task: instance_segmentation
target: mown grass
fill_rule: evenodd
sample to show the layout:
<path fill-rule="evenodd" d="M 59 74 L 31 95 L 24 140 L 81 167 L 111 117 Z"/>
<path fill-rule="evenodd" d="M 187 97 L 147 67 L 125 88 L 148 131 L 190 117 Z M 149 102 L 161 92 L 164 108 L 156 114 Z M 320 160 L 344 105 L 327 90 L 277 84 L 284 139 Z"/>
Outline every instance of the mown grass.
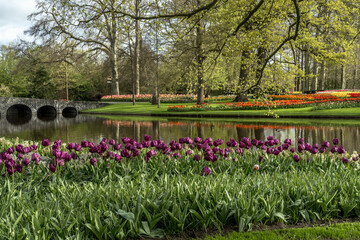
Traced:
<path fill-rule="evenodd" d="M 342 117 L 346 116 L 351 117 L 360 117 L 360 107 L 352 108 L 333 109 L 317 110 L 313 111 L 313 107 L 295 108 L 283 109 L 259 110 L 228 110 L 206 111 L 202 111 L 196 112 L 192 111 L 184 112 L 167 112 L 168 106 L 179 105 L 177 104 L 162 104 L 160 108 L 156 108 L 158 107 L 149 103 L 138 103 L 135 105 L 128 103 L 124 103 L 122 104 L 115 104 L 100 108 L 94 109 L 84 110 L 83 113 L 98 113 L 125 114 L 144 114 L 142 115 L 158 114 L 170 116 L 192 115 L 194 116 L 219 115 L 225 115 L 237 117 L 248 116 L 270 116 L 277 115 L 282 117 L 291 116 L 307 117 L 326 116 Z M 189 106 L 192 104 L 188 104 Z"/>
<path fill-rule="evenodd" d="M 325 226 L 319 227 L 321 226 L 313 227 L 271 230 L 250 232 L 243 233 L 234 232 L 224 236 L 217 235 L 204 238 L 204 240 L 256 240 L 260 239 L 269 240 L 286 240 L 290 239 L 307 240 L 314 240 L 343 239 L 360 239 L 360 222 L 354 222 L 350 223 L 342 223 Z"/>

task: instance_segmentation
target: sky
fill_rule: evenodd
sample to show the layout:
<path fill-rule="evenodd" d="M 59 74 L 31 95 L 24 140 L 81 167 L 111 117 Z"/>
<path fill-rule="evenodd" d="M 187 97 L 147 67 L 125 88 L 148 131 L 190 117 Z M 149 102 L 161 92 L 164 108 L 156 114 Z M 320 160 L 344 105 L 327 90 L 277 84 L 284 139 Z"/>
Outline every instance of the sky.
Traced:
<path fill-rule="evenodd" d="M 20 38 L 24 38 L 24 31 L 28 29 L 31 25 L 31 22 L 27 20 L 27 16 L 32 13 L 35 12 L 36 0 L 0 0 L 0 45 L 7 45 L 16 40 Z"/>

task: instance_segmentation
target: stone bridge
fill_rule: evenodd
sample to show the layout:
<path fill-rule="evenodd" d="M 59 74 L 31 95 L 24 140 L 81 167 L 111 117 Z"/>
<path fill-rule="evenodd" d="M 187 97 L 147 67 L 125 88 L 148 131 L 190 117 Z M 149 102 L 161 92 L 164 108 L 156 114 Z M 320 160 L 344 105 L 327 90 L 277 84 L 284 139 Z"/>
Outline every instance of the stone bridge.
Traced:
<path fill-rule="evenodd" d="M 0 97 L 0 117 L 3 119 L 11 115 L 16 115 L 31 119 L 32 116 L 47 115 L 54 115 L 61 114 L 64 116 L 73 115 L 77 115 L 78 112 L 82 110 L 96 108 L 108 105 L 110 104 L 108 103 L 89 102 L 83 101 L 73 101 L 51 100 L 42 99 L 22 98 L 4 97 Z"/>

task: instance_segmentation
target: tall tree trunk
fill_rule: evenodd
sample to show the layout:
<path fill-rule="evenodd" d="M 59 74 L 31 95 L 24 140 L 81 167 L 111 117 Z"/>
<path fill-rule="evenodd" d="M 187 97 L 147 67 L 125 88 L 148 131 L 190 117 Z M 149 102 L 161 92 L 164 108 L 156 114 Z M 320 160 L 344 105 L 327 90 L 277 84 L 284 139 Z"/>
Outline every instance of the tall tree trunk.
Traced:
<path fill-rule="evenodd" d="M 323 60 L 320 67 L 320 73 L 318 85 L 318 89 L 320 90 L 324 90 L 325 86 L 326 76 L 326 62 L 327 61 Z"/>
<path fill-rule="evenodd" d="M 249 73 L 248 63 L 250 55 L 250 52 L 247 50 L 243 50 L 241 56 L 241 61 L 239 77 L 239 84 L 236 97 L 234 101 L 235 102 L 243 102 L 248 101 L 247 92 L 244 91 L 245 85 L 246 87 L 247 80 Z"/>
<path fill-rule="evenodd" d="M 309 79 L 310 71 L 310 58 L 309 47 L 307 44 L 305 47 L 305 59 L 304 63 L 305 73 L 305 91 L 309 91 L 310 89 L 310 77 Z"/>
<path fill-rule="evenodd" d="M 117 38 L 117 30 L 116 15 L 113 11 L 111 14 L 112 24 L 112 30 L 110 36 L 110 55 L 111 75 L 111 81 L 112 95 L 119 95 L 118 73 L 117 64 L 118 61 L 116 51 L 118 45 Z"/>
<path fill-rule="evenodd" d="M 266 48 L 263 47 L 259 47 L 257 53 L 257 58 L 256 75 L 256 79 L 259 79 L 260 78 L 262 65 L 266 57 Z M 274 61 L 275 59 L 275 54 L 274 56 Z"/>
<path fill-rule="evenodd" d="M 358 74 L 357 63 L 357 59 L 355 59 L 354 62 L 354 73 L 353 84 L 352 89 L 355 89 L 356 84 L 358 80 Z"/>
<path fill-rule="evenodd" d="M 296 61 L 295 62 L 296 65 L 300 67 L 298 68 L 301 68 L 301 58 L 300 53 L 299 53 L 294 56 L 294 57 Z M 299 75 L 296 75 L 295 80 L 296 84 L 295 89 L 297 91 L 301 91 L 300 86 L 300 79 Z M 295 50 L 294 53 L 296 53 Z"/>
<path fill-rule="evenodd" d="M 156 67 L 155 82 L 155 86 L 153 95 L 152 99 L 152 103 L 153 105 L 157 104 L 157 108 L 160 108 L 160 98 L 159 81 L 159 56 L 158 52 L 159 47 L 158 34 L 158 24 L 155 23 L 155 32 L 156 36 L 155 43 L 156 51 L 155 56 L 156 54 Z"/>
<path fill-rule="evenodd" d="M 117 62 L 116 49 L 116 43 L 115 38 L 112 42 L 111 40 L 111 47 L 110 45 L 111 51 L 110 56 L 111 74 L 111 81 L 112 95 L 119 95 L 119 91 L 118 76 Z"/>
<path fill-rule="evenodd" d="M 341 65 L 341 89 L 345 89 L 346 87 L 346 72 L 345 63 Z"/>
<path fill-rule="evenodd" d="M 203 42 L 202 35 L 203 33 L 201 21 L 200 19 L 196 25 L 196 52 L 197 72 L 197 104 L 204 103 L 204 82 L 203 57 L 204 59 L 203 52 Z M 200 6 L 200 0 L 197 0 L 197 5 Z"/>
<path fill-rule="evenodd" d="M 140 29 L 140 21 L 141 20 L 137 19 L 135 23 L 135 31 L 136 35 L 135 44 L 135 94 L 138 95 L 140 94 L 140 40 L 141 36 Z M 141 0 L 135 0 L 135 14 L 138 18 L 140 16 L 140 11 L 139 7 Z"/>
<path fill-rule="evenodd" d="M 318 64 L 316 60 L 314 58 L 313 61 L 313 76 L 314 74 L 312 82 L 312 89 L 310 89 L 314 91 L 318 90 L 318 82 L 319 78 L 318 73 L 319 73 L 318 68 Z"/>
<path fill-rule="evenodd" d="M 335 66 L 335 74 L 332 80 L 332 89 L 333 89 L 337 88 L 338 76 L 338 66 Z"/>
<path fill-rule="evenodd" d="M 301 82 L 300 80 L 299 86 L 300 88 L 298 89 L 302 89 L 300 91 L 304 92 L 305 90 L 305 81 L 304 77 L 301 77 Z M 301 59 L 300 68 L 302 71 L 303 73 L 304 71 L 304 51 L 301 51 Z"/>

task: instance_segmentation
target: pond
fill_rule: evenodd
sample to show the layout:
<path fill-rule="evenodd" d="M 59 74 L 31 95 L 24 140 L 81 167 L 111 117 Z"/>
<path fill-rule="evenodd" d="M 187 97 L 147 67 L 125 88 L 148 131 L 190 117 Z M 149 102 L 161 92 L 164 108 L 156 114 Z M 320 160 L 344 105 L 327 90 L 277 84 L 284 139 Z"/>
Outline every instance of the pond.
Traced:
<path fill-rule="evenodd" d="M 209 119 L 167 118 L 136 117 L 128 116 L 97 116 L 80 114 L 69 118 L 59 115 L 55 117 L 47 118 L 43 118 L 33 117 L 29 119 L 4 118 L 0 119 L 1 125 L 0 136 L 11 138 L 18 138 L 26 140 L 40 140 L 47 138 L 52 141 L 59 139 L 65 142 L 80 142 L 83 140 L 98 142 L 104 137 L 109 138 L 113 138 L 118 142 L 125 136 L 133 138 L 137 141 L 141 141 L 145 133 L 156 139 L 161 139 L 166 142 L 188 136 L 193 138 L 197 136 L 202 138 L 211 137 L 214 139 L 220 138 L 227 140 L 231 138 L 238 140 L 243 137 L 263 139 L 270 135 L 275 137 L 282 141 L 287 138 L 296 139 L 300 137 L 304 138 L 306 142 L 315 143 L 321 143 L 324 139 L 329 141 L 335 138 L 339 138 L 342 145 L 350 152 L 354 150 L 360 150 L 360 123 L 355 120 L 320 120 L 306 119 L 302 120 L 296 119 L 246 119 L 242 118 L 236 119 Z"/>

